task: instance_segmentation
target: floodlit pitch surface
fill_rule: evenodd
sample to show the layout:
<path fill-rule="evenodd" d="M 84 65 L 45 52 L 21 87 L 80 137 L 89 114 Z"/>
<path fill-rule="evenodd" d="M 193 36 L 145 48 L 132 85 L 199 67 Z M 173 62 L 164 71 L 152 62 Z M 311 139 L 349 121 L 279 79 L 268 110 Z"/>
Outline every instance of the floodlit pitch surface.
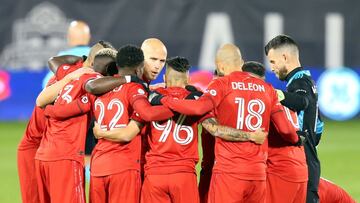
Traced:
<path fill-rule="evenodd" d="M 321 161 L 322 171 L 322 176 L 334 182 L 342 187 L 355 198 L 355 200 L 360 201 L 360 120 L 355 120 L 344 122 L 338 122 L 325 120 L 325 125 L 326 124 L 324 133 L 318 150 Z M 22 136 L 26 126 L 26 122 L 0 122 L 0 159 L 1 163 L 0 168 L 0 202 L 5 203 L 10 203 L 21 202 L 19 184 L 16 163 L 16 152 L 18 143 Z"/>

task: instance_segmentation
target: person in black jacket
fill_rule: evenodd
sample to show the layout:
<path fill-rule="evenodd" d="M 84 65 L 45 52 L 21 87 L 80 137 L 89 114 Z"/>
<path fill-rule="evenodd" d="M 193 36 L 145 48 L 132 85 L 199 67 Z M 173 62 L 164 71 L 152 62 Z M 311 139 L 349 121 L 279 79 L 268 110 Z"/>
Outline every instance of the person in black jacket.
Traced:
<path fill-rule="evenodd" d="M 281 104 L 297 112 L 299 118 L 300 128 L 302 131 L 307 132 L 307 140 L 305 144 L 305 151 L 308 168 L 308 177 L 309 177 L 307 189 L 307 203 L 315 203 L 319 202 L 318 188 L 320 175 L 320 162 L 318 158 L 316 147 L 319 143 L 323 128 L 323 123 L 318 112 L 318 96 L 315 83 L 312 79 L 309 71 L 302 69 L 299 58 L 299 50 L 297 44 L 291 37 L 284 35 L 279 35 L 269 41 L 265 48 L 265 53 L 270 63 L 271 69 L 281 81 L 287 81 L 287 91 L 276 90 Z"/>

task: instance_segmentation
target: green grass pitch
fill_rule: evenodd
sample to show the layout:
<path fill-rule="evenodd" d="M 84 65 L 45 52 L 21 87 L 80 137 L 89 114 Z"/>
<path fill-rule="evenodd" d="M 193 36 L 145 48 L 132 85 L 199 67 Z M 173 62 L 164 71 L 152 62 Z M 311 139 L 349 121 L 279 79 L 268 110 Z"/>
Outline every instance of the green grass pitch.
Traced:
<path fill-rule="evenodd" d="M 325 121 L 325 130 L 318 150 L 321 162 L 322 170 L 322 176 L 334 182 L 342 187 L 355 198 L 355 200 L 360 201 L 360 127 L 360 120 L 351 120 L 353 121 L 343 122 Z M 19 184 L 17 172 L 16 157 L 17 145 L 21 138 L 25 129 L 26 122 L 0 122 L 0 165 L 0 203 L 12 203 L 21 202 Z"/>

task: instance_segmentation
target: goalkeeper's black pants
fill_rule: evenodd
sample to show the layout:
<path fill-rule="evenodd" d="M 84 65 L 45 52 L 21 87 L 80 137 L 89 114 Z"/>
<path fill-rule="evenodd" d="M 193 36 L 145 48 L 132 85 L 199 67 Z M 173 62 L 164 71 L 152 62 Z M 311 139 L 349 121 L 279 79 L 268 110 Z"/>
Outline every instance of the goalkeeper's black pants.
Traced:
<path fill-rule="evenodd" d="M 314 146 L 310 141 L 306 141 L 304 146 L 306 157 L 307 164 L 308 168 L 308 176 L 307 195 L 306 202 L 309 203 L 318 203 L 319 201 L 318 188 L 320 177 L 320 162 L 318 158 L 317 153 L 316 147 L 312 147 Z"/>

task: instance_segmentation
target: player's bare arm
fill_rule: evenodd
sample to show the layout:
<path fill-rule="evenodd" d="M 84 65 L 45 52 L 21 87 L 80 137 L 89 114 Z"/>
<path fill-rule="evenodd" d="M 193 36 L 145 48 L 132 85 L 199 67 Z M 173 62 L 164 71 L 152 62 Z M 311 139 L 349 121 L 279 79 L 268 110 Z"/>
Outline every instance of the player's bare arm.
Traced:
<path fill-rule="evenodd" d="M 96 95 L 100 95 L 110 91 L 115 88 L 126 83 L 127 83 L 126 78 L 122 76 L 118 77 L 109 76 L 105 76 L 105 77 L 95 79 L 90 81 L 86 83 L 85 88 L 86 91 L 92 94 Z"/>
<path fill-rule="evenodd" d="M 96 121 L 93 129 L 94 135 L 97 139 L 105 139 L 110 141 L 119 142 L 130 142 L 140 131 L 143 126 L 142 124 L 136 121 L 132 120 L 131 120 L 127 126 L 123 128 L 119 128 L 108 130 L 110 131 L 104 131 Z"/>
<path fill-rule="evenodd" d="M 59 93 L 66 84 L 73 80 L 78 78 L 82 75 L 86 73 L 90 73 L 94 71 L 93 70 L 89 68 L 84 67 L 77 70 L 69 74 L 59 81 L 58 81 L 52 85 L 42 90 L 42 91 L 38 96 L 36 100 L 36 104 L 38 107 L 42 107 L 46 106 L 46 105 L 54 102 Z"/>
<path fill-rule="evenodd" d="M 106 76 L 92 80 L 88 81 L 85 86 L 85 90 L 89 93 L 93 94 L 94 95 L 100 95 L 108 92 L 121 85 L 126 84 L 124 83 L 135 82 L 147 86 L 147 84 L 142 80 L 136 76 L 134 75 L 125 75 L 120 76 Z"/>
<path fill-rule="evenodd" d="M 243 142 L 247 141 L 251 141 L 257 144 L 262 144 L 266 138 L 267 136 L 267 132 L 265 132 L 261 129 L 256 130 L 258 131 L 252 132 L 245 132 L 240 130 L 225 126 L 219 125 L 215 118 L 209 118 L 202 122 L 202 126 L 211 134 L 216 137 L 218 137 L 225 140 L 235 142 L 241 141 Z"/>
<path fill-rule="evenodd" d="M 48 65 L 50 70 L 54 73 L 56 73 L 57 70 L 61 65 L 66 64 L 74 64 L 80 60 L 82 60 L 82 57 L 70 55 L 62 55 L 64 56 L 59 56 L 51 57 L 48 61 Z"/>

